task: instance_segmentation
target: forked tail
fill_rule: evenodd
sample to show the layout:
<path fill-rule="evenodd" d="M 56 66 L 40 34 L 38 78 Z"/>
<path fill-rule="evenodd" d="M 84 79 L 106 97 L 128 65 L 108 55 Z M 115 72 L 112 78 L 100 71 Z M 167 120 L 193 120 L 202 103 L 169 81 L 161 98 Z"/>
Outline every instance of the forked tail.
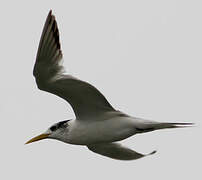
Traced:
<path fill-rule="evenodd" d="M 173 128 L 178 128 L 191 127 L 195 124 L 193 123 L 158 123 L 154 125 L 154 130 L 160 129 Z"/>
<path fill-rule="evenodd" d="M 138 133 L 143 133 L 152 131 L 161 129 L 174 128 L 178 128 L 191 127 L 195 124 L 193 123 L 170 123 L 162 122 L 158 122 L 150 121 L 148 124 L 148 120 L 146 123 L 141 124 L 141 127 L 139 124 L 139 127 L 136 127 Z"/>

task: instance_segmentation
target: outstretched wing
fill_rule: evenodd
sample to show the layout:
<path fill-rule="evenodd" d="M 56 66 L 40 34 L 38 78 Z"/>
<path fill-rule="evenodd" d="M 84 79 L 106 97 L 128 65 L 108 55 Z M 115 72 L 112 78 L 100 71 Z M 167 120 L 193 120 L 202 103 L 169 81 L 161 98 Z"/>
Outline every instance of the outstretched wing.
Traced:
<path fill-rule="evenodd" d="M 64 73 L 64 69 L 62 65 L 62 53 L 59 38 L 59 33 L 57 25 L 55 18 L 52 14 L 52 11 L 50 11 L 46 20 L 40 41 L 33 73 L 36 79 L 36 82 L 39 89 L 49 92 L 58 96 L 64 99 L 69 102 L 73 109 L 78 120 L 79 119 L 84 119 L 96 116 L 103 113 L 107 111 L 113 111 L 113 108 L 102 94 L 94 87 L 88 83 L 80 80 L 70 75 L 66 75 L 62 73 Z"/>
<path fill-rule="evenodd" d="M 141 154 L 133 150 L 123 146 L 121 144 L 117 143 L 105 143 L 107 144 L 102 144 L 90 145 L 89 144 L 88 149 L 98 154 L 109 157 L 114 159 L 121 160 L 133 160 L 141 158 L 148 155 L 154 154 L 157 151 L 154 151 L 148 154 Z"/>

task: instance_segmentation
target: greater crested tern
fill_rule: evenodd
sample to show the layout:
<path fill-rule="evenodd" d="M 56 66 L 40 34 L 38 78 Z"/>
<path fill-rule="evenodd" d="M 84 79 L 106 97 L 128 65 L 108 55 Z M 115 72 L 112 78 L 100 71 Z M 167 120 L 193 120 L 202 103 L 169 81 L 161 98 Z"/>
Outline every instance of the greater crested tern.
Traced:
<path fill-rule="evenodd" d="M 55 139 L 66 143 L 78 145 L 86 145 L 88 149 L 94 152 L 114 159 L 125 160 L 131 160 L 140 158 L 154 153 L 157 151 L 154 151 L 148 154 L 141 154 L 126 147 L 116 142 L 127 138 L 138 133 L 143 133 L 160 129 L 171 128 L 186 127 L 193 124 L 191 123 L 176 123 L 158 122 L 130 116 L 114 109 L 103 95 L 95 87 L 88 83 L 65 73 L 64 67 L 62 65 L 62 54 L 59 37 L 59 33 L 56 20 L 51 10 L 50 10 L 45 23 L 41 37 L 36 58 L 33 74 L 35 77 L 37 85 L 39 89 L 56 95 L 64 99 L 70 104 L 74 111 L 76 118 L 75 120 L 67 120 L 59 122 L 53 125 L 46 131 L 42 134 L 31 139 L 26 144 L 43 139 L 48 138 Z"/>

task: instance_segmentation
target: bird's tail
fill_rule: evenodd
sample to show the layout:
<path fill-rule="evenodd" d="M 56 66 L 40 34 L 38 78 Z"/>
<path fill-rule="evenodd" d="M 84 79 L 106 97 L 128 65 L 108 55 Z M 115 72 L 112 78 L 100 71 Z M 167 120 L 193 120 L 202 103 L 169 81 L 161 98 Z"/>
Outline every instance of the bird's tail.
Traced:
<path fill-rule="evenodd" d="M 152 131 L 161 129 L 176 128 L 192 127 L 195 124 L 193 123 L 172 123 L 162 122 L 146 121 L 145 123 L 141 124 L 142 125 L 137 128 L 136 126 L 136 128 L 138 133 L 143 133 Z"/>
<path fill-rule="evenodd" d="M 154 130 L 162 129 L 173 128 L 178 128 L 191 127 L 195 124 L 193 123 L 156 123 L 153 128 L 154 128 Z"/>

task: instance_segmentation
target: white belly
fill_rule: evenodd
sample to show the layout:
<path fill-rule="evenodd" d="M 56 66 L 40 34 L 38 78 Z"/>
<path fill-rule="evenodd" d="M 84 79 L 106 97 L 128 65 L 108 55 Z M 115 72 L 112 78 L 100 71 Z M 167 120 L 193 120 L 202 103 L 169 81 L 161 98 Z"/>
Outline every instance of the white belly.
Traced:
<path fill-rule="evenodd" d="M 67 143 L 83 145 L 91 144 L 108 142 L 112 142 L 122 140 L 126 138 L 135 134 L 136 132 L 134 125 L 134 119 L 129 117 L 116 117 L 114 118 L 102 121 L 78 121 L 76 120 L 71 123 L 68 135 L 68 140 L 66 141 Z"/>

